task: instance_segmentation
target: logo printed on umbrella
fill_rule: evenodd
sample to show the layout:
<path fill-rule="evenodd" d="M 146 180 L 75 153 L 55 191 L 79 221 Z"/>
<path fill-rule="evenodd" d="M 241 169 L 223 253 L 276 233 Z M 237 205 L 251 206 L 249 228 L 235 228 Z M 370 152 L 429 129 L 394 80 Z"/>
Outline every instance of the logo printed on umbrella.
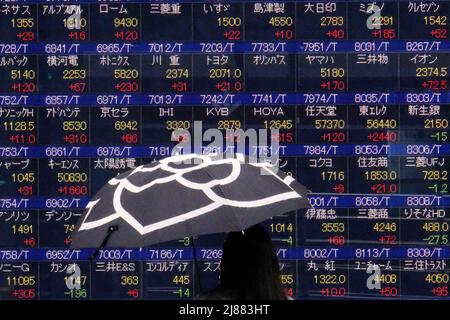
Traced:
<path fill-rule="evenodd" d="M 112 201 L 115 212 L 103 218 L 93 221 L 87 221 L 87 220 L 95 206 L 101 201 L 101 198 L 89 202 L 86 207 L 87 213 L 78 231 L 93 229 L 104 225 L 116 219 L 121 218 L 142 235 L 203 215 L 216 209 L 222 206 L 236 207 L 241 208 L 254 208 L 264 206 L 286 200 L 303 197 L 288 186 L 295 179 L 290 176 L 280 177 L 270 169 L 272 166 L 266 163 L 248 163 L 251 165 L 260 168 L 275 177 L 289 187 L 290 191 L 280 193 L 256 200 L 240 201 L 224 198 L 213 191 L 212 188 L 229 184 L 236 180 L 239 176 L 241 172 L 241 165 L 245 160 L 244 154 L 237 154 L 232 158 L 223 158 L 215 159 L 217 154 L 202 155 L 192 154 L 186 155 L 178 155 L 160 160 L 158 164 L 150 167 L 140 166 L 136 168 L 125 177 L 111 179 L 107 184 L 116 186 Z M 144 226 L 125 209 L 121 201 L 122 193 L 125 190 L 132 193 L 140 193 L 154 186 L 167 183 L 175 181 L 187 188 L 195 190 L 202 191 L 206 197 L 210 199 L 211 203 L 191 211 L 183 213 L 173 217 Z M 188 180 L 185 176 L 188 173 L 213 165 L 222 165 L 224 164 L 231 165 L 232 169 L 231 173 L 223 179 L 216 179 L 203 183 L 196 182 Z M 136 186 L 127 179 L 137 173 L 148 172 L 154 172 L 160 170 L 170 173 L 170 175 L 152 180 L 152 181 L 141 186 Z M 188 163 L 188 162 L 196 165 L 184 168 L 176 168 L 169 165 L 171 164 Z"/>

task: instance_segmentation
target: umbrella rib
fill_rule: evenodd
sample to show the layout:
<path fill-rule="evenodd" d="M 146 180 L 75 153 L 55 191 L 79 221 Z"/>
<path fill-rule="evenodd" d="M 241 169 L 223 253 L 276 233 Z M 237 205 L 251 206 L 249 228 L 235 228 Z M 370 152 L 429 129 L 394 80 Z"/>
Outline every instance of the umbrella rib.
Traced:
<path fill-rule="evenodd" d="M 237 226 L 239 226 L 239 230 L 243 230 L 241 223 L 238 216 L 236 214 L 235 208 L 232 206 L 226 206 L 226 208 L 230 208 L 233 213 L 233 216 Z M 226 198 L 225 194 L 220 184 L 215 186 L 216 187 L 217 187 L 220 192 L 222 198 Z M 212 179 L 214 179 L 214 178 L 211 174 L 208 169 L 210 168 L 206 167 L 204 169 L 206 174 Z"/>

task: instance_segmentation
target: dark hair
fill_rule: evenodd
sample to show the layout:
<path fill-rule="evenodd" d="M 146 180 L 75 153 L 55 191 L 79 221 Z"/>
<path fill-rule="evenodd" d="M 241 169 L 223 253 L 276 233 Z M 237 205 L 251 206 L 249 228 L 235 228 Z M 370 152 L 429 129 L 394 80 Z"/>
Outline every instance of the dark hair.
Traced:
<path fill-rule="evenodd" d="M 261 300 L 285 300 L 286 296 L 282 288 L 279 277 L 279 264 L 272 241 L 268 233 L 260 226 L 256 225 L 242 232 L 235 232 L 229 233 L 225 241 L 221 265 L 220 281 L 217 291 L 228 292 L 232 293 L 233 298 L 240 299 Z"/>

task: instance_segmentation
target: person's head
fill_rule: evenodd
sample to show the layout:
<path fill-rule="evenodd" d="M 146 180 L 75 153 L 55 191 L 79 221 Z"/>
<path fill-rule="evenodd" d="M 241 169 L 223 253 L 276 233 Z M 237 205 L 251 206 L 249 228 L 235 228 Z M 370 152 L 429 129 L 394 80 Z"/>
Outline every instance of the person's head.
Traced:
<path fill-rule="evenodd" d="M 225 241 L 221 265 L 220 281 L 219 288 L 222 290 L 229 290 L 235 292 L 238 299 L 286 299 L 279 278 L 279 264 L 272 241 L 268 233 L 260 226 L 256 225 L 242 232 L 235 232 L 229 233 Z"/>

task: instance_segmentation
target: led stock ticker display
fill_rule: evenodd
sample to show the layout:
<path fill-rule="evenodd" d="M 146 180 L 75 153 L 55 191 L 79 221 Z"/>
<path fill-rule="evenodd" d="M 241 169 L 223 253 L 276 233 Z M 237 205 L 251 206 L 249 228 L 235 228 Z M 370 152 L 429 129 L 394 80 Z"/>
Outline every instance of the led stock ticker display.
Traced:
<path fill-rule="evenodd" d="M 70 235 L 90 198 L 115 174 L 169 155 L 176 146 L 174 135 L 179 129 L 191 132 L 201 124 L 201 132 L 214 128 L 224 133 L 224 141 L 240 139 L 239 133 L 227 135 L 230 130 L 265 129 L 278 131 L 269 138 L 278 145 L 248 148 L 249 155 L 259 156 L 277 153 L 281 170 L 288 172 L 311 190 L 311 208 L 263 222 L 276 245 L 281 269 L 280 277 L 287 294 L 296 299 L 374 299 L 448 298 L 450 249 L 449 244 L 450 202 L 448 181 L 450 157 L 449 133 L 450 99 L 448 84 L 450 78 L 449 1 L 281 1 L 277 2 L 241 1 L 81 1 L 0 0 L 0 299 L 193 299 L 198 292 L 190 238 L 139 249 L 104 248 L 93 262 L 87 259 L 94 250 L 70 250 Z M 224 234 L 201 236 L 196 240 L 203 289 L 217 286 Z"/>

